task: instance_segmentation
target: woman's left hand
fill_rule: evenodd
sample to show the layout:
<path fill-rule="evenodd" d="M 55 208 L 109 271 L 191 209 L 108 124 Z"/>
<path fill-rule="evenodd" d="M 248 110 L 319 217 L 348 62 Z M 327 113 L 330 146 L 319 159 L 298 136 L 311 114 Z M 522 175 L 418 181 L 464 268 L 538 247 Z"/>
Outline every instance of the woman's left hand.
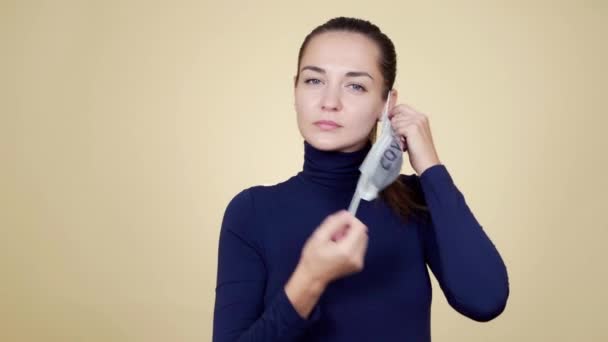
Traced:
<path fill-rule="evenodd" d="M 388 115 L 395 133 L 401 136 L 402 150 L 408 152 L 410 163 L 418 175 L 421 175 L 424 171 L 430 167 L 440 163 L 433 141 L 429 121 L 426 115 L 417 111 L 407 104 L 400 104 L 395 106 L 390 110 Z"/>

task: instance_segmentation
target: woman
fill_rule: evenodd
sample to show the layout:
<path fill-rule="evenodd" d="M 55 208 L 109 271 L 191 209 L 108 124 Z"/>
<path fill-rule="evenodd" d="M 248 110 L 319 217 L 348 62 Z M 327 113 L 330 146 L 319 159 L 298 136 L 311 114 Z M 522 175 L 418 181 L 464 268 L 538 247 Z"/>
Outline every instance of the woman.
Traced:
<path fill-rule="evenodd" d="M 298 126 L 304 141 L 304 162 L 302 172 L 275 186 L 255 186 L 242 191 L 232 199 L 225 212 L 220 233 L 213 341 L 430 341 L 431 289 L 427 265 L 431 268 L 451 306 L 460 313 L 477 321 L 490 321 L 504 310 L 509 293 L 507 270 L 498 252 L 473 215 L 444 165 L 440 162 L 434 146 L 427 117 L 406 104 L 397 104 L 397 91 L 393 89 L 396 72 L 396 54 L 392 41 L 374 25 L 364 20 L 340 17 L 319 26 L 308 35 L 301 46 L 294 89 Z M 345 210 L 353 195 L 360 173 L 358 169 L 375 139 L 376 126 L 390 91 L 389 116 L 394 129 L 402 138 L 402 145 L 416 174 L 402 175 L 372 202 L 362 202 L 355 217 Z"/>

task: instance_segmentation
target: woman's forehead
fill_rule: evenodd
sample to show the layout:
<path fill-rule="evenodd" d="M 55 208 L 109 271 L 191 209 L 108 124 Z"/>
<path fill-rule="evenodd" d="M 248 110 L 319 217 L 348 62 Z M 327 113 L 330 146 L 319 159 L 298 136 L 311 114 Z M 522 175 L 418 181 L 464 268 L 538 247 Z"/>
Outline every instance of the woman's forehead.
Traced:
<path fill-rule="evenodd" d="M 323 68 L 329 72 L 333 72 L 350 71 L 355 70 L 368 72 L 373 76 L 378 74 L 379 50 L 375 43 L 370 39 L 361 34 L 348 32 L 326 32 L 313 37 L 308 43 L 300 64 L 302 68 L 307 65 L 312 65 Z"/>

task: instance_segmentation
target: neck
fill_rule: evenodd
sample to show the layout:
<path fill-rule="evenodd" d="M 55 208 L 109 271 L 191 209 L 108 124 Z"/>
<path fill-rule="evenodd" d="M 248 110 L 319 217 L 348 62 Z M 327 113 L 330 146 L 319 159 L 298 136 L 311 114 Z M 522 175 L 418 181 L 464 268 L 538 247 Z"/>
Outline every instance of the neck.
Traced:
<path fill-rule="evenodd" d="M 317 185 L 328 188 L 354 191 L 360 174 L 359 168 L 371 148 L 371 142 L 368 141 L 363 147 L 358 150 L 352 152 L 330 151 L 319 150 L 306 141 L 304 141 L 304 162 L 302 171 L 298 174 L 308 181 Z"/>

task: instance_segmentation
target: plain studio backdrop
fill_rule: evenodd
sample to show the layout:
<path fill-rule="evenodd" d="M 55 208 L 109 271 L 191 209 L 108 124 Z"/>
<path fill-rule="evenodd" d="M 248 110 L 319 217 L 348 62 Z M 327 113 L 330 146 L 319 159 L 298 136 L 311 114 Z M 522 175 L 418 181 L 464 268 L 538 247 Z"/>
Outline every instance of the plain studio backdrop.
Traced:
<path fill-rule="evenodd" d="M 368 18 L 388 34 L 397 47 L 399 100 L 429 115 L 437 152 L 473 211 L 501 253 L 509 270 L 511 293 L 505 313 L 489 323 L 477 323 L 458 314 L 448 304 L 433 277 L 432 335 L 434 341 L 606 341 L 607 271 L 604 243 L 608 237 L 607 82 L 608 5 L 606 1 L 500 1 L 456 2 L 386 1 L 273 1 L 12 1 L 0 3 L 0 277 L 0 341 L 210 341 L 211 335 L 218 239 L 222 216 L 229 199 L 248 186 L 281 182 L 302 169 L 304 144 L 296 125 L 292 85 L 299 47 L 308 32 L 335 15 Z M 406 158 L 403 173 L 414 173 Z"/>

